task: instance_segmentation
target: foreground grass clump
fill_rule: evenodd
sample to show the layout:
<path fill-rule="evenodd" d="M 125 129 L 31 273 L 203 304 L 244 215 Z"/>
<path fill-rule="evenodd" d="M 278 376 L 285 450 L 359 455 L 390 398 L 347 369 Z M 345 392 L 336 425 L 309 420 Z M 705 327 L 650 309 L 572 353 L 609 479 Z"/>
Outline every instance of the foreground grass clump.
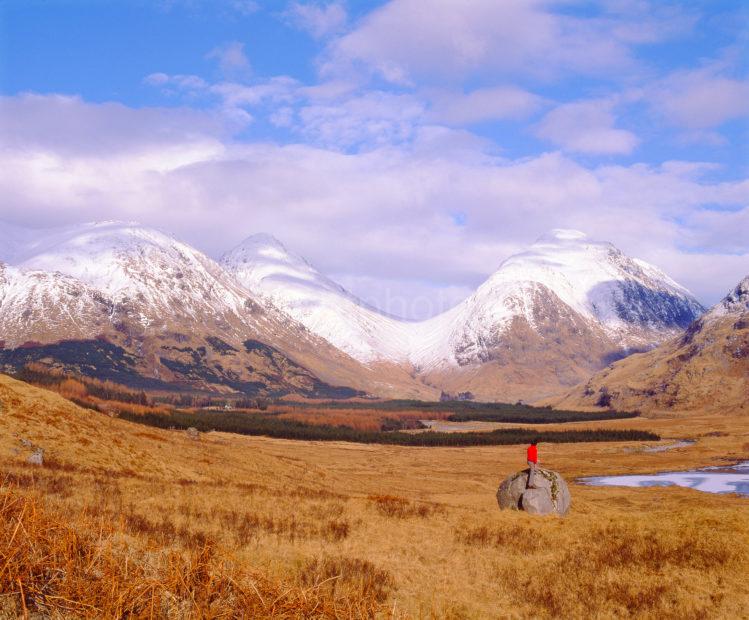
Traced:
<path fill-rule="evenodd" d="M 412 502 L 405 498 L 391 495 L 371 495 L 367 498 L 380 514 L 387 517 L 402 519 L 413 517 L 427 518 L 435 514 L 441 514 L 445 512 L 444 508 L 440 505 Z"/>
<path fill-rule="evenodd" d="M 705 579 L 705 575 L 724 573 L 744 564 L 746 559 L 738 556 L 747 550 L 746 541 L 738 546 L 723 535 L 716 535 L 712 529 L 716 524 L 709 519 L 685 519 L 681 517 L 672 521 L 670 533 L 640 519 L 591 527 L 587 538 L 570 545 L 547 561 L 520 571 L 506 567 L 499 568 L 497 574 L 516 594 L 516 601 L 533 604 L 554 617 L 565 616 L 573 609 L 579 609 L 581 596 L 591 616 L 606 614 L 624 616 L 636 615 L 673 616 L 683 618 L 704 618 L 712 616 L 726 594 L 716 583 Z M 746 535 L 745 524 L 736 523 Z"/>
<path fill-rule="evenodd" d="M 248 435 L 258 435 L 286 439 L 321 441 L 345 441 L 358 443 L 429 447 L 506 445 L 527 443 L 534 439 L 550 443 L 641 441 L 656 441 L 661 438 L 651 431 L 623 429 L 590 429 L 551 431 L 538 431 L 526 428 L 505 428 L 487 432 L 467 432 L 461 433 L 427 432 L 419 433 L 364 431 L 342 426 L 309 425 L 295 420 L 283 419 L 270 415 L 212 411 L 190 412 L 176 410 L 165 414 L 156 413 L 134 414 L 122 411 L 120 417 L 133 422 L 164 429 L 186 429 L 192 427 L 202 431 L 218 431 Z"/>
<path fill-rule="evenodd" d="M 347 558 L 309 562 L 296 581 L 286 582 L 271 579 L 236 563 L 226 549 L 198 536 L 185 548 L 153 547 L 153 541 L 158 540 L 158 528 L 140 523 L 130 523 L 125 527 L 102 516 L 85 512 L 75 515 L 50 508 L 42 501 L 6 485 L 0 488 L 0 601 L 0 617 L 26 616 L 30 611 L 50 616 L 86 618 L 117 617 L 274 617 L 340 617 L 344 615 L 367 617 L 376 613 L 393 585 L 392 577 L 367 561 Z"/>

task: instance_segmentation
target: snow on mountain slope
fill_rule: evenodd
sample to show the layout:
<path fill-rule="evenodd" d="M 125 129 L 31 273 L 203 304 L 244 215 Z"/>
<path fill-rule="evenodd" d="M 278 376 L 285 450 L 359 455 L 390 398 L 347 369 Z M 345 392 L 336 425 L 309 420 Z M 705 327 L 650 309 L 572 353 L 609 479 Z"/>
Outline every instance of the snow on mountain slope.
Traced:
<path fill-rule="evenodd" d="M 377 361 L 410 362 L 421 370 L 446 365 L 480 364 L 492 358 L 491 348 L 498 346 L 513 322 L 521 318 L 532 328 L 548 336 L 553 327 L 541 325 L 544 306 L 559 306 L 568 318 L 568 323 L 586 326 L 608 342 L 608 348 L 639 348 L 652 346 L 686 325 L 702 312 L 702 307 L 688 292 L 656 268 L 642 261 L 630 259 L 610 244 L 593 242 L 579 231 L 555 230 L 541 238 L 527 251 L 508 258 L 500 267 L 471 297 L 452 309 L 427 321 L 407 322 L 378 312 L 314 269 L 305 259 L 288 251 L 279 241 L 267 235 L 254 235 L 225 255 L 221 262 L 248 290 L 267 299 L 302 323 L 310 330 L 363 362 Z M 549 346 L 557 346 L 551 334 Z"/>
<path fill-rule="evenodd" d="M 403 361 L 407 358 L 409 342 L 408 323 L 386 315 L 369 306 L 315 269 L 302 257 L 289 251 L 274 236 L 258 234 L 250 237 L 226 254 L 221 260 L 222 266 L 234 275 L 243 286 L 253 293 L 267 300 L 303 324 L 311 331 L 360 361 L 369 362 L 380 360 Z"/>
<path fill-rule="evenodd" d="M 417 326 L 413 341 L 418 348 L 412 352 L 412 360 L 419 365 L 430 366 L 442 363 L 462 364 L 485 361 L 491 347 L 499 344 L 502 336 L 518 318 L 537 331 L 539 306 L 561 303 L 593 329 L 599 330 L 616 345 L 623 349 L 652 346 L 681 329 L 703 312 L 703 308 L 687 291 L 656 268 L 642 261 L 628 258 L 611 244 L 590 241 L 581 231 L 555 230 L 543 236 L 526 251 L 509 257 L 489 279 L 469 298 L 454 308 Z"/>
<path fill-rule="evenodd" d="M 188 245 L 158 231 L 132 223 L 102 222 L 19 235 L 13 251 L 17 265 L 3 267 L 0 277 L 0 338 L 7 352 L 29 341 L 51 344 L 73 339 L 104 341 L 123 348 L 136 364 L 132 371 L 159 381 L 182 382 L 197 386 L 220 384 L 243 390 L 265 390 L 272 394 L 297 390 L 312 397 L 356 392 L 337 387 L 342 385 L 372 392 L 422 394 L 431 393 L 404 372 L 376 375 L 271 304 L 267 304 L 240 285 L 234 277 L 213 260 Z M 74 353 L 79 359 L 100 354 L 89 352 L 94 343 L 82 343 Z M 86 367 L 95 372 L 97 363 Z"/>
<path fill-rule="evenodd" d="M 154 323 L 162 323 L 177 316 L 206 319 L 213 317 L 210 322 L 231 313 L 240 315 L 246 295 L 214 262 L 192 248 L 158 231 L 146 228 L 133 223 L 101 222 L 49 233 L 18 265 L 19 269 L 62 273 L 78 280 L 110 297 L 120 310 L 137 319 L 144 327 Z"/>
<path fill-rule="evenodd" d="M 0 339 L 4 344 L 21 343 L 33 335 L 34 339 L 46 339 L 64 333 L 66 338 L 93 338 L 109 324 L 113 308 L 111 301 L 94 289 L 71 277 L 58 273 L 18 269 L 0 264 Z M 33 325 L 33 331 L 28 330 Z"/>
<path fill-rule="evenodd" d="M 256 364 L 241 361 L 245 340 L 254 338 L 285 353 L 326 380 L 360 387 L 377 385 L 391 393 L 415 394 L 431 390 L 443 380 L 459 391 L 463 370 L 484 368 L 470 379 L 507 396 L 507 385 L 573 384 L 628 350 L 652 347 L 688 324 L 703 310 L 689 293 L 654 267 L 628 258 L 610 244 L 593 242 L 577 231 L 557 230 L 541 238 L 526 251 L 508 258 L 474 294 L 456 307 L 427 321 L 409 322 L 381 313 L 344 289 L 268 235 L 254 235 L 225 255 L 220 265 L 192 247 L 158 231 L 132 223 L 105 222 L 45 231 L 21 232 L 0 226 L 0 235 L 14 240 L 5 253 L 16 262 L 0 269 L 0 339 L 13 348 L 28 340 L 54 341 L 69 338 L 95 338 L 98 334 L 129 348 L 161 378 L 168 369 L 197 374 L 192 364 L 202 364 L 200 374 L 243 377 L 257 371 Z M 215 354 L 235 356 L 236 360 L 216 360 L 209 370 L 204 367 L 205 344 L 218 338 L 230 347 L 217 343 Z M 314 385 L 314 378 L 305 376 L 306 385 Z"/>
<path fill-rule="evenodd" d="M 737 286 L 731 291 L 704 316 L 709 320 L 731 315 L 737 315 L 749 313 L 749 275 L 739 282 Z"/>
<path fill-rule="evenodd" d="M 701 317 L 691 323 L 685 331 L 648 352 L 630 356 L 598 372 L 560 398 L 549 399 L 548 403 L 563 408 L 594 406 L 613 407 L 620 410 L 668 410 L 680 413 L 690 411 L 749 414 L 749 275 L 722 300 Z"/>

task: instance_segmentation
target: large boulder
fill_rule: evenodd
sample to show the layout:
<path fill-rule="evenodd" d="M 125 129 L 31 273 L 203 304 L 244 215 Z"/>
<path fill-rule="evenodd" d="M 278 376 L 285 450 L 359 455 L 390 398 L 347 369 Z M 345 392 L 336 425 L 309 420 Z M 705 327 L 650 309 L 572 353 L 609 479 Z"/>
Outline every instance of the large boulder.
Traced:
<path fill-rule="evenodd" d="M 556 514 L 563 515 L 567 513 L 571 504 L 571 496 L 567 484 L 559 473 L 537 467 L 534 483 L 535 489 L 526 489 L 529 469 L 512 474 L 501 483 L 497 492 L 497 499 L 500 509 L 524 510 L 530 514 Z"/>

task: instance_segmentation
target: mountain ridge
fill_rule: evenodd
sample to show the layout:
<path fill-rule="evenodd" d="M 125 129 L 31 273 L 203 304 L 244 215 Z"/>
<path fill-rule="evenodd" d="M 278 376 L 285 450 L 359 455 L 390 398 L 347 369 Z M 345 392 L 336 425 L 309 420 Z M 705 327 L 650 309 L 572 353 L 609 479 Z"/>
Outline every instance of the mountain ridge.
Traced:
<path fill-rule="evenodd" d="M 250 236 L 216 262 L 194 248 L 163 233 L 131 222 L 98 222 L 22 236 L 12 252 L 19 262 L 0 273 L 0 318 L 5 346 L 16 347 L 28 340 L 51 343 L 56 332 L 88 340 L 102 335 L 149 360 L 144 365 L 148 373 L 174 379 L 195 360 L 212 365 L 202 375 L 245 376 L 252 365 L 241 361 L 226 369 L 222 360 L 203 360 L 201 338 L 219 338 L 240 354 L 247 339 L 261 341 L 324 380 L 379 394 L 433 397 L 441 390 L 470 391 L 483 400 L 533 398 L 557 392 L 582 380 L 617 357 L 652 347 L 673 335 L 702 312 L 702 307 L 687 291 L 655 267 L 627 257 L 611 244 L 592 241 L 579 231 L 556 229 L 542 236 L 524 252 L 508 257 L 470 297 L 446 312 L 421 322 L 402 320 L 375 309 L 314 268 L 306 259 L 288 250 L 281 242 L 266 233 Z M 162 362 L 164 349 L 179 359 Z M 23 319 L 29 312 L 37 319 L 32 322 Z"/>
<path fill-rule="evenodd" d="M 610 243 L 593 242 L 581 231 L 557 229 L 541 236 L 529 249 L 504 260 L 496 271 L 468 298 L 442 314 L 423 321 L 407 321 L 389 316 L 363 303 L 315 269 L 307 260 L 290 253 L 281 242 L 267 235 L 250 237 L 224 256 L 220 262 L 250 291 L 265 297 L 323 338 L 367 365 L 396 365 L 408 367 L 423 382 L 454 393 L 469 391 L 483 399 L 539 398 L 572 386 L 618 357 L 653 347 L 682 330 L 705 309 L 686 290 L 653 265 L 627 257 Z M 280 271 L 286 278 L 273 278 Z"/>
<path fill-rule="evenodd" d="M 57 350 L 78 371 L 96 371 L 84 361 L 89 357 L 105 362 L 96 340 L 106 339 L 118 348 L 105 354 L 126 357 L 132 353 L 138 361 L 131 380 L 140 381 L 139 376 L 183 388 L 251 390 L 276 394 L 295 391 L 310 396 L 341 394 L 340 385 L 350 386 L 347 395 L 388 390 L 388 383 L 362 369 L 359 364 L 272 306 L 262 304 L 211 259 L 195 249 L 163 233 L 131 223 L 106 222 L 50 232 L 24 253 L 18 266 L 3 267 L 0 289 L 0 332 L 6 365 L 32 361 L 29 346 L 22 357 L 9 351 L 32 341 L 45 345 L 72 340 L 76 343 Z M 392 383 L 408 393 L 407 379 L 389 376 Z M 216 348 L 211 342 L 224 342 Z"/>

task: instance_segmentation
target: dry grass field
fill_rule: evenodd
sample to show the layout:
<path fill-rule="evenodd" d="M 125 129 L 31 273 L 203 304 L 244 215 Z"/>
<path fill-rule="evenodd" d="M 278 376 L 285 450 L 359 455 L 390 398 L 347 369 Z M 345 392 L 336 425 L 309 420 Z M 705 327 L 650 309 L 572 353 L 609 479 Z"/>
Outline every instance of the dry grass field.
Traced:
<path fill-rule="evenodd" d="M 667 439 L 696 438 L 695 446 L 653 454 L 632 443 L 556 444 L 540 446 L 543 465 L 561 472 L 570 483 L 574 504 L 567 518 L 537 517 L 498 510 L 494 495 L 500 479 L 524 466 L 524 447 L 423 448 L 294 441 L 211 433 L 192 439 L 185 433 L 148 428 L 79 408 L 55 394 L 0 376 L 0 617 L 66 617 L 203 618 L 236 617 L 530 618 L 553 617 L 749 618 L 749 500 L 735 496 L 718 496 L 680 488 L 593 488 L 574 483 L 577 476 L 679 469 L 749 459 L 749 418 L 699 415 L 573 424 L 652 429 Z M 25 460 L 36 445 L 45 449 L 45 465 L 28 465 Z"/>

